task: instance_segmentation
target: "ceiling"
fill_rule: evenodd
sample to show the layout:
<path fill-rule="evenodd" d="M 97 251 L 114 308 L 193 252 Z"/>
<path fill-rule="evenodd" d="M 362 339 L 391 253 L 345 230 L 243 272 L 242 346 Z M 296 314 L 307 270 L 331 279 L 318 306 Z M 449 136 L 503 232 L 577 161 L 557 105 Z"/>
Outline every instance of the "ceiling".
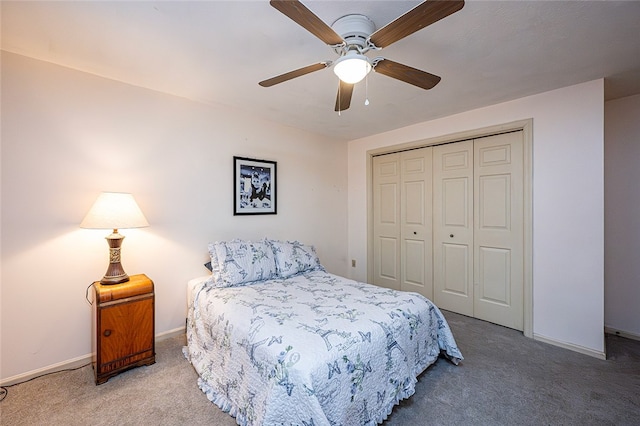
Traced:
<path fill-rule="evenodd" d="M 231 108 L 248 116 L 256 116 L 340 140 L 350 140 L 521 97 L 605 77 L 605 98 L 612 99 L 640 93 L 640 1 L 467 1 L 462 10 L 369 56 L 382 56 L 443 77 L 435 88 L 427 91 L 374 72 L 355 87 L 351 108 L 339 115 L 333 111 L 338 82 L 331 69 L 321 70 L 269 88 L 260 87 L 257 82 L 303 66 L 337 58 L 332 49 L 269 5 L 268 1 L 121 1 L 15 2 L 2 0 L 2 49 L 135 85 L 206 103 Z M 370 16 L 378 29 L 421 2 L 417 1 L 332 1 L 302 0 L 305 5 L 329 25 L 345 14 L 358 13 Z M 364 105 L 366 91 L 370 104 Z"/>

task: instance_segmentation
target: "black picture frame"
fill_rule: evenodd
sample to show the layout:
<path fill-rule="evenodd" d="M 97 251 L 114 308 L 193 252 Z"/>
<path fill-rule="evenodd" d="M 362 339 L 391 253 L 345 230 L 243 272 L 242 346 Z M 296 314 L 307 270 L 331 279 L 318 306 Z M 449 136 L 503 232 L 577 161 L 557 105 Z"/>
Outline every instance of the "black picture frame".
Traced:
<path fill-rule="evenodd" d="M 277 162 L 243 157 L 234 156 L 234 215 L 254 215 L 277 214 Z"/>

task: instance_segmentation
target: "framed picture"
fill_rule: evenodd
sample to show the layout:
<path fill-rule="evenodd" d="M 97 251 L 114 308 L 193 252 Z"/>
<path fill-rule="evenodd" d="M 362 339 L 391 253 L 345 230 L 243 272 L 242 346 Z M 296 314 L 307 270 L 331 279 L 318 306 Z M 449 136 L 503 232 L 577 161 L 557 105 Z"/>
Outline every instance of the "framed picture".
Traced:
<path fill-rule="evenodd" d="M 276 173 L 277 162 L 234 156 L 234 215 L 277 214 L 276 203 L 277 188 Z"/>

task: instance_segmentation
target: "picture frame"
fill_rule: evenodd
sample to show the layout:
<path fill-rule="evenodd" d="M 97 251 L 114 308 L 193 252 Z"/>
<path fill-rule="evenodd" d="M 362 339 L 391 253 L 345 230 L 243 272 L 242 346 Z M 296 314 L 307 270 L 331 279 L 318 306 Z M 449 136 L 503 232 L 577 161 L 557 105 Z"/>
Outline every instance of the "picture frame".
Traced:
<path fill-rule="evenodd" d="M 277 214 L 277 162 L 243 157 L 234 156 L 234 215 L 254 215 Z"/>

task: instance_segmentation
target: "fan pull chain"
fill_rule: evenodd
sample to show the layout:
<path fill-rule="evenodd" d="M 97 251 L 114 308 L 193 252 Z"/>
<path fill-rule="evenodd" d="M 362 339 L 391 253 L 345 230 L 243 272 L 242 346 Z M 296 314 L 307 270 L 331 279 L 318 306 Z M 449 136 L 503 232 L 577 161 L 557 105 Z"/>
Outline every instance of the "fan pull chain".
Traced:
<path fill-rule="evenodd" d="M 365 100 L 364 105 L 367 106 L 369 105 L 368 92 L 368 73 L 365 77 Z"/>
<path fill-rule="evenodd" d="M 339 79 L 338 80 L 338 116 L 341 116 L 341 83 Z"/>

